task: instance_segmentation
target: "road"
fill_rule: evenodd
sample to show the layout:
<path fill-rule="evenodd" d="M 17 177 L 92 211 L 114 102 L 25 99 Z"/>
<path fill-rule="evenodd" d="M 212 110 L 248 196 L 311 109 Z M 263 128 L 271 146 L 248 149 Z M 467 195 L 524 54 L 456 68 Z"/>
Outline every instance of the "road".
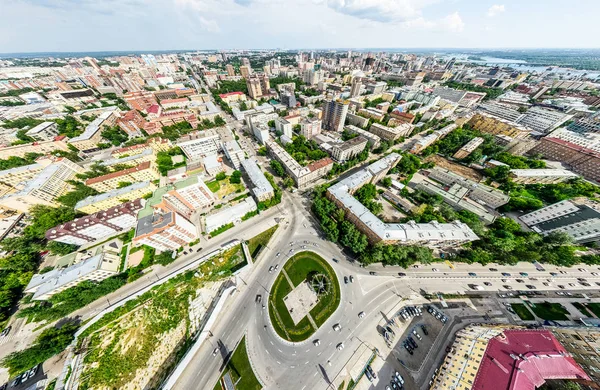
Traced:
<path fill-rule="evenodd" d="M 370 266 L 363 268 L 347 260 L 337 245 L 321 239 L 306 206 L 307 199 L 295 194 L 285 194 L 291 205 L 290 227 L 279 234 L 262 254 L 259 261 L 244 278 L 239 294 L 210 331 L 214 334 L 210 342 L 203 346 L 180 378 L 176 388 L 212 388 L 218 379 L 225 358 L 245 333 L 248 351 L 257 376 L 268 389 L 324 389 L 329 386 L 326 378 L 333 382 L 360 343 L 374 344 L 381 336 L 375 331 L 377 326 L 394 307 L 398 307 L 402 299 L 421 299 L 420 292 L 464 293 L 472 283 L 483 286 L 485 282 L 491 282 L 492 286 L 485 286 L 487 292 L 500 290 L 505 283 L 525 290 L 525 284 L 535 285 L 538 289 L 557 290 L 556 284 L 576 283 L 578 277 L 584 277 L 594 284 L 600 281 L 600 276 L 591 275 L 592 269 L 569 269 L 569 273 L 552 276 L 550 272 L 560 273 L 559 267 L 545 266 L 545 271 L 538 271 L 532 263 L 520 263 L 514 266 L 454 264 L 454 269 L 443 263 L 406 270 L 399 267 Z M 279 263 L 281 267 L 290 256 L 289 249 L 315 251 L 330 263 L 342 285 L 341 305 L 328 321 L 306 342 L 290 343 L 281 339 L 271 327 L 267 310 L 254 302 L 256 295 L 260 293 L 265 301 L 272 284 L 277 276 L 277 272 L 270 274 L 268 268 Z M 218 339 L 226 346 L 218 357 L 211 356 Z M 354 275 L 354 283 L 343 284 L 343 276 Z M 338 322 L 343 329 L 338 333 L 331 328 Z M 335 346 L 344 342 L 345 348 L 339 352 Z M 541 284 L 548 279 L 554 280 L 549 287 Z M 363 319 L 357 318 L 360 311 L 367 313 Z M 312 344 L 315 339 L 321 340 L 319 347 Z M 510 277 L 501 276 L 502 271 L 511 273 Z M 527 272 L 529 277 L 520 276 L 518 272 Z M 468 272 L 475 272 L 477 276 L 470 276 Z M 516 283 L 521 278 L 527 282 Z M 402 271 L 406 276 L 397 276 Z M 511 282 L 502 282 L 503 277 Z"/>

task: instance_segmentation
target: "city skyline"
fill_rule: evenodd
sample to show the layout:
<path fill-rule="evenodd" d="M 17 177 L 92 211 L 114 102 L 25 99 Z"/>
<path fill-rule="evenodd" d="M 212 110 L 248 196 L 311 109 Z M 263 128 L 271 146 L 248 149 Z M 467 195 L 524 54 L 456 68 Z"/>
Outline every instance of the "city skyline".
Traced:
<path fill-rule="evenodd" d="M 593 38 L 600 33 L 598 25 L 593 23 L 593 16 L 600 11 L 600 5 L 577 0 L 572 3 L 572 9 L 588 9 L 585 13 L 575 15 L 565 11 L 557 1 L 550 1 L 542 7 L 510 0 L 477 2 L 464 0 L 446 1 L 388 0 L 384 1 L 358 0 L 304 0 L 293 2 L 282 0 L 227 0 L 219 2 L 212 0 L 175 0 L 164 2 L 153 0 L 131 0 L 118 2 L 111 0 L 91 0 L 75 3 L 69 0 L 27 0 L 18 3 L 0 0 L 6 20 L 0 27 L 0 53 L 104 51 L 135 51 L 184 50 L 192 48 L 238 49 L 311 47 L 316 49 L 340 47 L 441 48 L 447 47 L 460 49 L 475 48 L 590 48 L 598 45 Z M 550 25 L 560 25 L 561 29 L 540 29 L 539 23 L 531 23 L 532 15 Z"/>

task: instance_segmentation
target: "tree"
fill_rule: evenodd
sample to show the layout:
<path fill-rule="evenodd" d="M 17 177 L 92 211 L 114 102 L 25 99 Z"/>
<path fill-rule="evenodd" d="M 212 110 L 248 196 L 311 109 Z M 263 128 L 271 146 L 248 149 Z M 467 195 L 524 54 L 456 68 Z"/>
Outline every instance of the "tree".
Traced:
<path fill-rule="evenodd" d="M 279 161 L 275 160 L 271 160 L 270 165 L 274 172 L 277 176 L 282 177 L 285 175 L 285 171 L 283 167 Z"/>
<path fill-rule="evenodd" d="M 345 220 L 341 223 L 340 236 L 340 243 L 345 246 L 349 248 L 353 253 L 358 254 L 362 253 L 368 246 L 368 241 L 366 235 L 362 233 L 350 222 Z"/>
<path fill-rule="evenodd" d="M 113 126 L 102 131 L 101 133 L 102 137 L 108 140 L 114 146 L 118 146 L 127 141 L 129 137 L 126 132 L 120 129 L 119 126 Z"/>
<path fill-rule="evenodd" d="M 215 125 L 220 126 L 225 126 L 226 124 L 225 120 L 220 116 L 216 116 L 214 120 Z"/>
<path fill-rule="evenodd" d="M 292 188 L 294 185 L 295 184 L 294 181 L 291 177 L 287 176 L 283 181 L 284 186 L 287 188 Z"/>
<path fill-rule="evenodd" d="M 381 185 L 387 188 L 391 187 L 392 183 L 392 179 L 389 177 L 384 177 L 380 182 Z"/>
<path fill-rule="evenodd" d="M 226 176 L 225 172 L 219 172 L 215 177 L 215 178 L 217 181 L 221 181 L 225 179 L 226 179 L 227 175 Z"/>
<path fill-rule="evenodd" d="M 266 156 L 267 154 L 267 148 L 264 146 L 262 146 L 258 149 L 257 154 L 260 156 Z"/>
<path fill-rule="evenodd" d="M 238 184 L 241 183 L 241 177 L 242 175 L 240 171 L 236 170 L 235 170 L 230 177 L 230 183 Z"/>

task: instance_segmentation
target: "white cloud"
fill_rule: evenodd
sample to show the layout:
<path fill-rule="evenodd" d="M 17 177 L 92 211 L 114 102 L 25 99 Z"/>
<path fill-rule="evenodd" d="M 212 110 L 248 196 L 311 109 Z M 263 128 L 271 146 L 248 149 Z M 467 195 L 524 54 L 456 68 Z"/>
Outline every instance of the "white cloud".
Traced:
<path fill-rule="evenodd" d="M 495 4 L 491 6 L 488 11 L 487 14 L 488 17 L 493 17 L 504 12 L 505 12 L 505 7 L 506 6 L 502 5 Z"/>
<path fill-rule="evenodd" d="M 464 28 L 465 25 L 463 21 L 458 12 L 454 12 L 441 20 L 441 27 L 446 30 L 453 32 L 461 32 Z"/>
<path fill-rule="evenodd" d="M 421 17 L 421 10 L 426 7 L 436 2 L 436 0 L 321 0 L 314 3 L 324 3 L 330 8 L 338 12 L 356 17 L 358 18 L 382 22 L 391 22 L 396 21 L 404 22 L 413 20 Z"/>

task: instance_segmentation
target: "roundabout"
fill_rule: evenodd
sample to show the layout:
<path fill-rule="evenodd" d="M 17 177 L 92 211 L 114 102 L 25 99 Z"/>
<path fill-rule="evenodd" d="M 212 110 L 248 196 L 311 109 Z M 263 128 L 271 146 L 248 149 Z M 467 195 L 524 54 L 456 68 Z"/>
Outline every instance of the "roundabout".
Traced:
<path fill-rule="evenodd" d="M 321 256 L 311 251 L 302 251 L 291 257 L 285 264 L 272 286 L 269 297 L 269 316 L 272 326 L 279 337 L 290 342 L 300 342 L 305 340 L 315 333 L 336 310 L 340 304 L 341 295 L 340 286 L 334 270 Z"/>

